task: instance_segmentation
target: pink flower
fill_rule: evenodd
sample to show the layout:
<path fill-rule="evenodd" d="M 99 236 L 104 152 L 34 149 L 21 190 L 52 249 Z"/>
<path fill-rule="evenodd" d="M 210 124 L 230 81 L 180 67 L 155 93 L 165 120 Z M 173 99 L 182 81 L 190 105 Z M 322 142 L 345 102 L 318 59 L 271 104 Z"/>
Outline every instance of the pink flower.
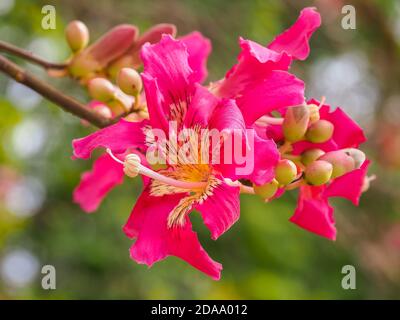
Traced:
<path fill-rule="evenodd" d="M 330 184 L 326 186 L 314 186 L 306 185 L 300 187 L 300 192 L 296 210 L 290 221 L 309 231 L 332 240 L 336 240 L 336 233 L 335 222 L 333 214 L 333 210 L 328 201 L 330 197 L 342 197 L 348 199 L 358 206 L 369 164 L 367 159 L 362 166 L 344 175 L 332 180 Z"/>
<path fill-rule="evenodd" d="M 170 255 L 178 256 L 214 279 L 219 279 L 222 266 L 211 259 L 202 247 L 191 227 L 189 213 L 194 209 L 200 212 L 205 224 L 209 228 L 212 238 L 216 239 L 233 225 L 239 217 L 239 186 L 225 178 L 238 177 L 227 164 L 215 165 L 211 163 L 186 164 L 179 156 L 177 163 L 168 162 L 168 168 L 158 171 L 159 177 L 146 182 L 144 188 L 124 228 L 125 233 L 130 237 L 137 239 L 130 250 L 133 260 L 150 266 L 154 263 Z M 208 55 L 208 49 L 198 50 L 198 55 L 191 57 L 190 51 L 186 45 L 188 38 L 179 41 L 165 35 L 158 44 L 153 45 L 147 44 L 142 47 L 141 57 L 145 67 L 142 75 L 150 120 L 135 123 L 122 120 L 117 124 L 98 131 L 91 135 L 73 142 L 74 156 L 80 158 L 88 158 L 95 147 L 104 147 L 110 149 L 117 156 L 136 150 L 145 151 L 149 144 L 143 135 L 151 129 L 160 129 L 169 137 L 169 121 L 176 121 L 178 133 L 185 128 L 198 132 L 202 129 L 214 129 L 232 136 L 236 130 L 243 133 L 243 141 L 247 140 L 245 123 L 241 112 L 232 99 L 218 98 L 196 82 L 204 77 L 203 55 Z M 267 140 L 261 140 L 256 135 L 253 149 L 260 149 L 270 154 L 270 158 L 254 160 L 254 171 L 242 176 L 254 181 L 262 181 L 273 178 L 271 169 L 278 159 L 278 154 L 274 143 Z M 121 178 L 120 173 L 116 170 L 113 182 L 107 181 L 99 185 L 100 190 L 88 200 L 93 203 L 85 203 L 84 208 L 93 209 L 100 199 L 114 183 L 119 183 Z M 114 167 L 106 156 L 102 160 L 112 171 Z M 91 175 L 85 176 L 86 180 L 96 179 L 97 167 Z M 76 199 L 88 199 L 77 195 L 82 188 L 76 190 Z M 238 163 L 233 163 L 230 167 L 239 167 Z M 228 147 L 222 143 L 221 148 Z"/>

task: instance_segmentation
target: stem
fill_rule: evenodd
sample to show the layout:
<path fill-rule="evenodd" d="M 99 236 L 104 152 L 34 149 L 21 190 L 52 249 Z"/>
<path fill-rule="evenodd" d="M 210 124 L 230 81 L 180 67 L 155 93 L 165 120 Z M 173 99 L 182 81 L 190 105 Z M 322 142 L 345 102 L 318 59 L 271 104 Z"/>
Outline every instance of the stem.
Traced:
<path fill-rule="evenodd" d="M 94 111 L 88 108 L 73 98 L 63 94 L 62 92 L 49 85 L 1 55 L 0 56 L 0 71 L 14 79 L 16 81 L 30 88 L 57 105 L 66 111 L 71 113 L 79 117 L 100 128 L 105 127 L 115 122 L 116 118 L 112 121 L 103 117 Z"/>
<path fill-rule="evenodd" d="M 45 60 L 41 58 L 36 56 L 30 52 L 17 47 L 11 44 L 7 43 L 3 41 L 0 41 L 0 51 L 8 53 L 17 56 L 35 64 L 36 64 L 46 69 L 64 69 L 68 66 L 67 65 L 66 63 L 52 63 Z"/>

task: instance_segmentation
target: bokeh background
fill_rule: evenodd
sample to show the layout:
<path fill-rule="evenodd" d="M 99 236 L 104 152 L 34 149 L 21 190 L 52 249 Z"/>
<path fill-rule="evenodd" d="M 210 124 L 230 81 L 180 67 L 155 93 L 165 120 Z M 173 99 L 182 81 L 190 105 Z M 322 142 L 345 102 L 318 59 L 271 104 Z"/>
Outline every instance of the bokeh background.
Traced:
<path fill-rule="evenodd" d="M 71 200 L 72 191 L 83 171 L 89 169 L 90 161 L 71 161 L 71 140 L 89 133 L 92 129 L 81 125 L 78 119 L 65 113 L 33 92 L 0 74 L 0 299 L 30 298 L 37 299 L 232 299 L 365 299 L 400 298 L 400 53 L 400 2 L 396 0 L 364 0 L 343 2 L 339 0 L 302 1 L 280 0 L 192 0 L 188 1 L 142 0 L 93 0 L 78 1 L 0 0 L 0 38 L 32 51 L 52 61 L 63 61 L 70 55 L 63 34 L 65 25 L 71 20 L 79 19 L 87 23 L 93 40 L 118 23 L 134 23 L 144 30 L 155 23 L 168 22 L 176 24 L 180 35 L 197 29 L 212 40 L 213 51 L 209 60 L 209 80 L 218 80 L 237 59 L 239 35 L 266 44 L 295 20 L 301 8 L 312 5 L 318 7 L 323 19 L 323 26 L 313 37 L 311 43 L 312 53 L 306 62 L 296 62 L 292 71 L 307 82 L 307 97 L 326 97 L 330 105 L 342 107 L 362 125 L 370 140 L 362 148 L 374 162 L 369 173 L 378 175 L 368 192 L 363 195 L 360 207 L 355 207 L 343 200 L 334 201 L 339 240 L 332 242 L 309 233 L 288 222 L 295 207 L 296 193 L 289 194 L 267 205 L 252 197 L 242 196 L 240 221 L 216 242 L 209 239 L 209 234 L 197 216 L 193 215 L 194 224 L 203 244 L 212 257 L 224 265 L 222 279 L 216 283 L 174 256 L 158 263 L 149 269 L 130 260 L 128 251 L 131 241 L 124 236 L 121 229 L 142 186 L 130 180 L 114 190 L 94 215 L 84 214 Z M 57 30 L 42 30 L 41 25 L 41 7 L 47 4 L 55 5 L 57 14 Z M 57 272 L 57 290 L 41 289 L 41 267 L 47 264 L 54 265 Z M 83 101 L 89 98 L 71 79 L 51 79 L 54 85 Z M 342 290 L 342 266 L 350 264 L 357 270 L 357 290 Z M 357 26 L 356 30 L 344 30 L 341 26 L 343 4 L 355 5 Z M 17 59 L 18 63 L 47 79 L 42 70 Z"/>

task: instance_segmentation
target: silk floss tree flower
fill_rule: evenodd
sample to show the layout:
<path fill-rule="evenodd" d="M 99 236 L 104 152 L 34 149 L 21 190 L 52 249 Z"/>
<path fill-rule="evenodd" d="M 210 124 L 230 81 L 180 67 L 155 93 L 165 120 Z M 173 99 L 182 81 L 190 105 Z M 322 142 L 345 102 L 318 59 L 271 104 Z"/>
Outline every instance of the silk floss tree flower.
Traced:
<path fill-rule="evenodd" d="M 219 155 L 228 152 L 240 152 L 248 148 L 253 155 L 255 148 L 261 148 L 269 154 L 268 158 L 250 158 L 245 160 L 253 162 L 251 171 L 242 173 L 243 178 L 265 182 L 272 179 L 273 167 L 278 159 L 278 153 L 275 145 L 272 141 L 259 139 L 252 144 L 246 142 L 252 139 L 247 131 L 242 114 L 232 99 L 219 99 L 196 81 L 202 72 L 203 63 L 189 63 L 190 57 L 187 47 L 183 41 L 175 40 L 169 36 L 163 36 L 161 41 L 154 45 L 146 44 L 142 49 L 142 58 L 144 65 L 143 79 L 149 118 L 140 122 L 130 122 L 123 120 L 114 125 L 98 131 L 91 135 L 73 142 L 75 158 L 88 158 L 92 150 L 97 147 L 106 147 L 110 156 L 105 162 L 115 161 L 126 174 L 132 177 L 139 174 L 146 177 L 144 181 L 144 189 L 135 206 L 124 228 L 125 233 L 136 240 L 131 249 L 131 257 L 138 262 L 151 265 L 169 255 L 173 255 L 183 259 L 216 280 L 220 277 L 221 265 L 211 259 L 201 246 L 191 226 L 189 213 L 194 209 L 200 212 L 206 226 L 210 229 L 212 238 L 216 239 L 233 225 L 239 217 L 239 194 L 241 190 L 246 192 L 247 187 L 232 179 L 238 178 L 238 171 L 230 167 L 241 168 L 239 163 L 212 163 L 200 161 L 188 162 L 186 157 L 197 158 L 198 154 L 204 154 L 204 150 L 189 148 L 189 155 L 179 153 L 175 161 L 166 157 L 166 169 L 152 170 L 141 156 L 130 152 L 134 149 L 144 152 L 156 144 L 157 151 L 160 141 L 149 141 L 149 132 L 155 129 L 161 130 L 170 141 L 173 134 L 170 129 L 171 122 L 176 124 L 176 136 L 186 129 L 191 130 L 188 143 L 192 146 L 192 133 L 201 133 L 201 129 L 215 130 L 222 133 L 223 142 L 217 145 Z M 234 134 L 240 133 L 241 143 L 239 148 L 229 148 L 226 140 L 234 140 Z M 164 155 L 173 148 L 181 148 L 183 144 L 172 145 L 169 141 L 160 153 Z M 197 136 L 201 139 L 208 139 L 204 132 Z M 215 149 L 206 147 L 206 154 Z M 256 173 L 260 171 L 264 173 L 262 177 Z M 231 160 L 237 157 L 233 154 Z"/>

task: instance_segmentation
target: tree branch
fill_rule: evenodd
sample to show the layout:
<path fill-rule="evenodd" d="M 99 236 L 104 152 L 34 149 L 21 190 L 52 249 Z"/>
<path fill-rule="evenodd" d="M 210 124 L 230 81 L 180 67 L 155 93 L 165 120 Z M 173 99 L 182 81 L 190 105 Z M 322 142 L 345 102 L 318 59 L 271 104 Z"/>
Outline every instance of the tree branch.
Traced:
<path fill-rule="evenodd" d="M 32 54 L 32 53 L 17 47 L 13 45 L 0 40 L 0 52 L 4 52 L 20 57 L 24 59 L 40 66 L 46 69 L 58 69 L 56 70 L 64 69 L 67 67 L 67 63 L 52 63 L 45 60 Z"/>
<path fill-rule="evenodd" d="M 115 121 L 103 117 L 91 109 L 90 109 L 73 98 L 63 94 L 63 93 L 34 76 L 25 70 L 1 55 L 0 56 L 0 71 L 14 79 L 16 81 L 30 88 L 62 108 L 62 109 L 75 115 L 82 119 L 86 120 L 90 123 L 100 128 L 105 127 L 115 122 Z"/>

